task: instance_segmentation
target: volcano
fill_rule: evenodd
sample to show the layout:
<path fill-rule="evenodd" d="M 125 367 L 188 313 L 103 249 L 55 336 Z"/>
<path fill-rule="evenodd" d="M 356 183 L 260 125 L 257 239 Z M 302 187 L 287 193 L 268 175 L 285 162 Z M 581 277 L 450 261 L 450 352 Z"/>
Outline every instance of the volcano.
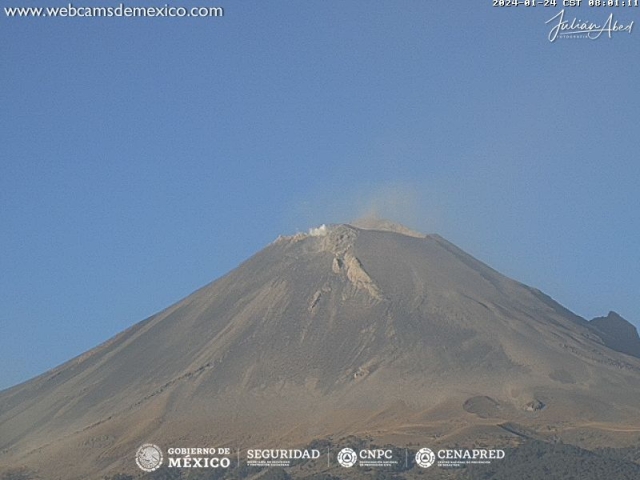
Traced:
<path fill-rule="evenodd" d="M 370 221 L 346 225 L 332 225 L 278 239 L 231 272 L 165 310 L 137 324 L 94 349 L 38 377 L 0 393 L 0 470 L 24 467 L 49 479 L 95 478 L 136 468 L 131 458 L 139 444 L 220 445 L 243 448 L 261 445 L 303 445 L 316 439 L 362 436 L 406 445 L 422 442 L 459 442 L 519 434 L 507 425 L 517 425 L 537 434 L 569 438 L 588 434 L 594 443 L 606 444 L 640 432 L 640 340 L 633 325 L 614 313 L 590 322 L 576 315 L 540 291 L 503 276 L 438 235 L 423 235 L 390 222 Z"/>

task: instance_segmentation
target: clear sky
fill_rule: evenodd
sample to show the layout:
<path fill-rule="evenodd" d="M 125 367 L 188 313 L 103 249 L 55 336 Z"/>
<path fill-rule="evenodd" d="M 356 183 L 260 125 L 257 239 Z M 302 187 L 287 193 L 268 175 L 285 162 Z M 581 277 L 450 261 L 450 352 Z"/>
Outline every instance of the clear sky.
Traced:
<path fill-rule="evenodd" d="M 640 61 L 640 29 L 592 40 L 580 38 L 549 41 L 547 21 L 562 8 L 491 7 L 491 0 L 457 2 L 328 0 L 175 0 L 173 6 L 220 5 L 226 10 L 224 18 L 9 18 L 0 11 L 0 388 L 8 387 L 45 371 L 93 347 L 127 327 L 155 313 L 230 270 L 278 236 L 375 212 L 427 233 L 440 234 L 503 273 L 538 288 L 586 319 L 615 310 L 637 325 L 640 320 Z M 603 23 L 611 11 L 622 24 L 640 20 L 640 8 L 591 8 L 567 9 L 566 15 Z M 63 6 L 62 0 L 3 0 L 3 6 Z M 84 5 L 117 6 L 112 0 L 89 0 Z M 154 0 L 138 0 L 135 5 L 164 5 Z"/>

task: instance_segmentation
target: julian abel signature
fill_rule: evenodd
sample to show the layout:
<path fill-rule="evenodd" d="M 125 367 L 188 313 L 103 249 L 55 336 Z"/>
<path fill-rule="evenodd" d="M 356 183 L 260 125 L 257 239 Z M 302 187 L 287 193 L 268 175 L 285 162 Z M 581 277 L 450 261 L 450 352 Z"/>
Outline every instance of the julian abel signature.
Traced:
<path fill-rule="evenodd" d="M 634 20 L 625 25 L 615 20 L 612 12 L 603 24 L 599 24 L 579 19 L 575 17 L 570 21 L 565 19 L 565 11 L 564 9 L 544 23 L 548 24 L 555 21 L 549 33 L 548 38 L 550 42 L 554 42 L 559 38 L 573 36 L 581 36 L 593 40 L 599 39 L 606 32 L 611 39 L 613 33 L 626 32 L 630 34 L 634 24 Z"/>

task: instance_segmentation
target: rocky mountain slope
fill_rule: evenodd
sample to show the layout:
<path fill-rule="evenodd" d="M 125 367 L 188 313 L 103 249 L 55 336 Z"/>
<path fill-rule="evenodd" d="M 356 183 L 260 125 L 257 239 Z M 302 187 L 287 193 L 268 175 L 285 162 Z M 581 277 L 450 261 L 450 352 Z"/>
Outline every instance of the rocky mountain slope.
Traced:
<path fill-rule="evenodd" d="M 100 478 L 109 473 L 136 469 L 131 459 L 138 445 L 147 441 L 162 445 L 223 445 L 241 449 L 258 445 L 301 445 L 315 439 L 355 435 L 384 439 L 400 444 L 441 441 L 459 442 L 501 437 L 507 421 L 559 436 L 587 430 L 605 445 L 620 426 L 635 432 L 640 426 L 640 362 L 636 343 L 628 339 L 636 329 L 619 317 L 586 322 L 539 291 L 505 277 L 437 235 L 421 235 L 393 224 L 370 222 L 360 226 L 344 225 L 324 226 L 305 234 L 281 237 L 228 274 L 167 309 L 139 323 L 100 346 L 43 375 L 0 393 L 0 469 L 24 466 L 38 473 L 47 468 L 48 478 Z"/>

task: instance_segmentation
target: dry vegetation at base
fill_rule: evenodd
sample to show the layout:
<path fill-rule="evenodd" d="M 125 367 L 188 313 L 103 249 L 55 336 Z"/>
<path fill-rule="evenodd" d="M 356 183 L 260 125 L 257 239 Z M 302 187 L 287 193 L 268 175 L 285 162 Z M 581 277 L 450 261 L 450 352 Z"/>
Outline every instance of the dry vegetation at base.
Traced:
<path fill-rule="evenodd" d="M 226 469 L 193 470 L 162 467 L 155 472 L 132 475 L 122 473 L 103 477 L 103 480 L 360 480 L 368 479 L 379 480 L 515 480 L 637 480 L 640 476 L 640 436 L 635 446 L 622 448 L 603 448 L 588 450 L 569 444 L 544 442 L 537 440 L 526 440 L 516 448 L 506 448 L 506 458 L 488 465 L 454 469 L 446 469 L 434 466 L 427 469 L 418 468 L 414 460 L 416 449 L 407 449 L 407 464 L 404 457 L 405 449 L 386 445 L 380 447 L 393 448 L 399 462 L 395 467 L 377 468 L 355 467 L 348 469 L 339 466 L 333 459 L 331 467 L 327 467 L 324 459 L 299 461 L 289 468 L 267 468 L 249 467 L 243 464 Z M 47 480 L 46 471 L 37 476 L 23 469 L 3 474 L 0 480 Z M 335 445 L 326 440 L 307 446 L 313 448 L 330 449 L 334 452 L 343 447 L 343 443 Z M 355 448 L 378 447 L 364 440 L 351 437 L 348 444 Z"/>

